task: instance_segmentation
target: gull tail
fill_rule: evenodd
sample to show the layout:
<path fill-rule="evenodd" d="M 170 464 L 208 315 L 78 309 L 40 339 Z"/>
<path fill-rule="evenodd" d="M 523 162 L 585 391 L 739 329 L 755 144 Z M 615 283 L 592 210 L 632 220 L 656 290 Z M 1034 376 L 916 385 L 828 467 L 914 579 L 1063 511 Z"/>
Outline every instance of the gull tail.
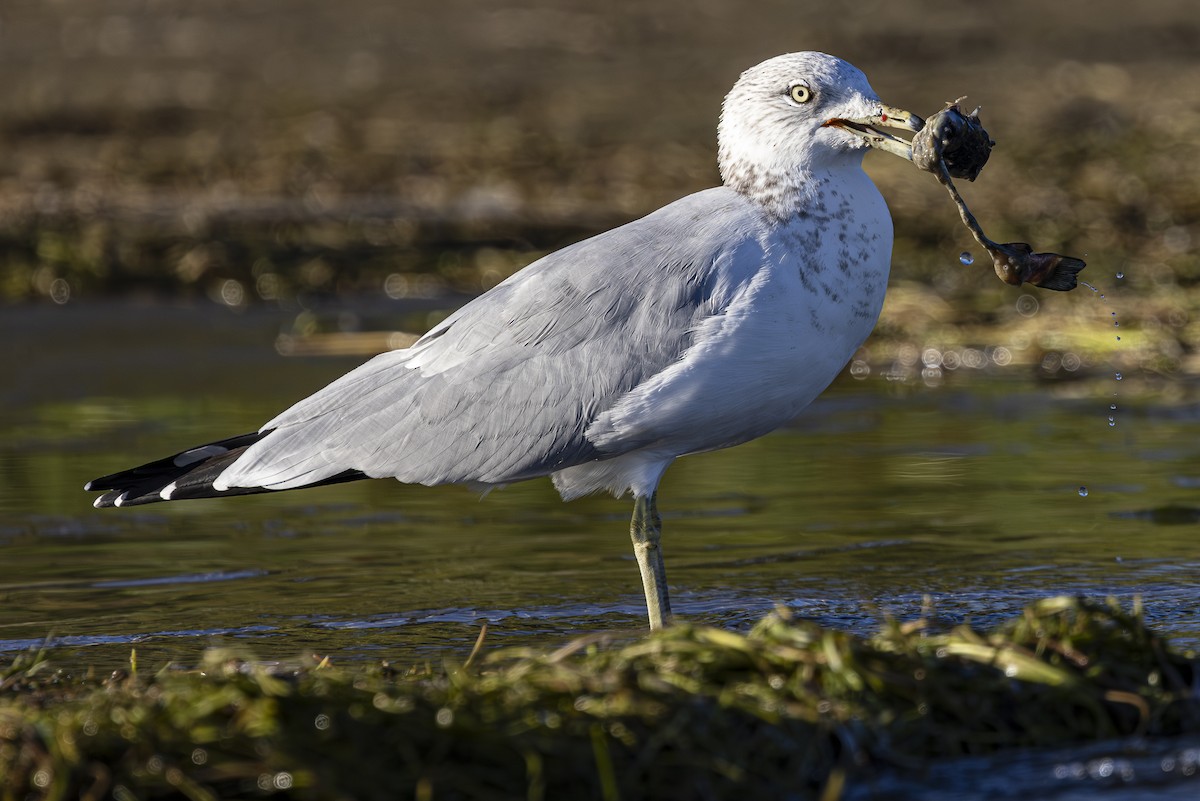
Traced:
<path fill-rule="evenodd" d="M 121 507 L 167 501 L 261 493 L 274 491 L 263 487 L 232 487 L 225 490 L 216 490 L 212 483 L 251 446 L 271 432 L 266 431 L 246 434 L 195 447 L 169 457 L 89 481 L 83 488 L 88 491 L 104 491 L 93 503 L 96 508 Z M 368 477 L 358 470 L 349 470 L 305 486 L 320 486 L 362 479 Z"/>

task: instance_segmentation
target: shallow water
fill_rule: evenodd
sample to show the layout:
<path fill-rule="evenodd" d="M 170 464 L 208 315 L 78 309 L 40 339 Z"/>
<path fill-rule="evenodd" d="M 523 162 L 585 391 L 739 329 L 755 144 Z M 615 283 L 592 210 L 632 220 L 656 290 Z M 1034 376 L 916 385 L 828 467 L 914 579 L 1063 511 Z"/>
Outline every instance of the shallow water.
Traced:
<path fill-rule="evenodd" d="M 922 801 L 1025 801 L 1092 801 L 1098 798 L 1114 801 L 1192 801 L 1196 798 L 1200 772 L 1200 739 L 1192 737 L 1149 739 L 1133 738 L 1058 749 L 1015 749 L 995 755 L 936 761 L 918 769 L 898 770 L 884 769 L 873 775 L 853 778 L 848 784 L 841 801 L 892 801 L 896 799 L 918 799 Z"/>
<path fill-rule="evenodd" d="M 7 354 L 0 400 L 0 653 L 54 643 L 60 660 L 105 668 L 125 663 L 135 647 L 142 665 L 195 661 L 203 646 L 242 645 L 265 660 L 310 651 L 343 659 L 465 658 L 485 620 L 490 644 L 543 644 L 602 628 L 640 632 L 644 604 L 626 533 L 630 501 L 599 497 L 563 504 L 544 479 L 480 497 L 461 487 L 424 488 L 377 480 L 295 493 L 96 511 L 81 486 L 89 478 L 254 427 L 281 408 L 357 363 L 359 358 L 284 358 L 273 343 L 295 316 L 281 311 L 124 305 L 6 309 L 0 328 Z M 947 375 L 939 386 L 845 377 L 792 426 L 739 448 L 683 459 L 670 470 L 660 492 L 669 580 L 677 612 L 690 619 L 730 627 L 746 626 L 780 602 L 826 625 L 870 633 L 884 615 L 914 618 L 927 602 L 943 618 L 987 625 L 1010 616 L 1029 600 L 1060 593 L 1143 599 L 1149 620 L 1183 646 L 1200 645 L 1199 557 L 1195 545 L 1200 467 L 1195 408 L 1120 397 L 1117 427 L 1107 425 L 1112 381 L 1051 385 L 977 371 Z M 420 327 L 425 309 L 385 320 Z"/>

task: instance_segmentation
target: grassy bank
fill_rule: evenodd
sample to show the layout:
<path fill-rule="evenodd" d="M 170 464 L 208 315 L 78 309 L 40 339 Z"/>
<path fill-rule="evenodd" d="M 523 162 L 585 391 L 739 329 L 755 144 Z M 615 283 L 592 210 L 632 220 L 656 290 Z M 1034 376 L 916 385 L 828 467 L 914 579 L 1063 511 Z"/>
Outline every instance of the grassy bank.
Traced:
<path fill-rule="evenodd" d="M 942 632 L 933 620 L 887 624 L 873 637 L 861 639 L 775 614 L 746 634 L 683 626 L 640 639 L 587 638 L 554 651 L 512 650 L 473 654 L 463 665 L 341 667 L 322 662 L 265 666 L 230 652 L 207 652 L 199 669 L 148 671 L 138 664 L 107 678 L 68 675 L 54 669 L 53 656 L 8 665 L 0 689 L 0 799 L 285 797 L 306 799 L 483 798 L 837 798 L 841 787 L 881 767 L 1022 746 L 1056 746 L 1133 734 L 1162 735 L 1200 731 L 1200 708 L 1193 694 L 1196 655 L 1176 650 L 1144 626 L 1134 610 L 1057 597 L 1029 606 L 1021 617 L 984 634 L 963 627 Z"/>

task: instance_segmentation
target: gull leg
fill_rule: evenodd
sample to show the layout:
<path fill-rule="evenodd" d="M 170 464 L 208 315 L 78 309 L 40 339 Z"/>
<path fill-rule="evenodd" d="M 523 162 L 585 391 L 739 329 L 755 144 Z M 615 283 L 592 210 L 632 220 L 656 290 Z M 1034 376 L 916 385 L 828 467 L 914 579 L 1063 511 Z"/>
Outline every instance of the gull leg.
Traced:
<path fill-rule="evenodd" d="M 665 573 L 665 567 L 660 546 L 661 522 L 656 505 L 656 492 L 648 496 L 635 497 L 635 504 L 631 525 L 631 536 L 644 587 L 650 630 L 662 629 L 672 618 Z"/>

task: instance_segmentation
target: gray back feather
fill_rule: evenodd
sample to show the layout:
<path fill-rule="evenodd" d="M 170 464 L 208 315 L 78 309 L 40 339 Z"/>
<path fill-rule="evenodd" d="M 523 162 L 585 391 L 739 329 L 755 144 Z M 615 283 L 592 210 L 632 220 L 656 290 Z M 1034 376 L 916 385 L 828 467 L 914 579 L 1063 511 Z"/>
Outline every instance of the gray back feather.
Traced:
<path fill-rule="evenodd" d="M 691 343 L 695 326 L 721 309 L 755 270 L 730 275 L 729 264 L 759 265 L 762 259 L 729 259 L 731 251 L 757 246 L 763 218 L 752 202 L 724 187 L 684 197 L 647 217 L 545 256 L 447 318 L 409 349 L 382 354 L 279 415 L 262 429 L 273 429 L 220 478 L 226 486 L 301 486 L 353 468 L 374 477 L 394 476 L 408 483 L 503 483 L 536 476 L 623 452 L 618 445 L 601 454 L 584 436 L 589 424 L 630 390 L 679 359 Z"/>

